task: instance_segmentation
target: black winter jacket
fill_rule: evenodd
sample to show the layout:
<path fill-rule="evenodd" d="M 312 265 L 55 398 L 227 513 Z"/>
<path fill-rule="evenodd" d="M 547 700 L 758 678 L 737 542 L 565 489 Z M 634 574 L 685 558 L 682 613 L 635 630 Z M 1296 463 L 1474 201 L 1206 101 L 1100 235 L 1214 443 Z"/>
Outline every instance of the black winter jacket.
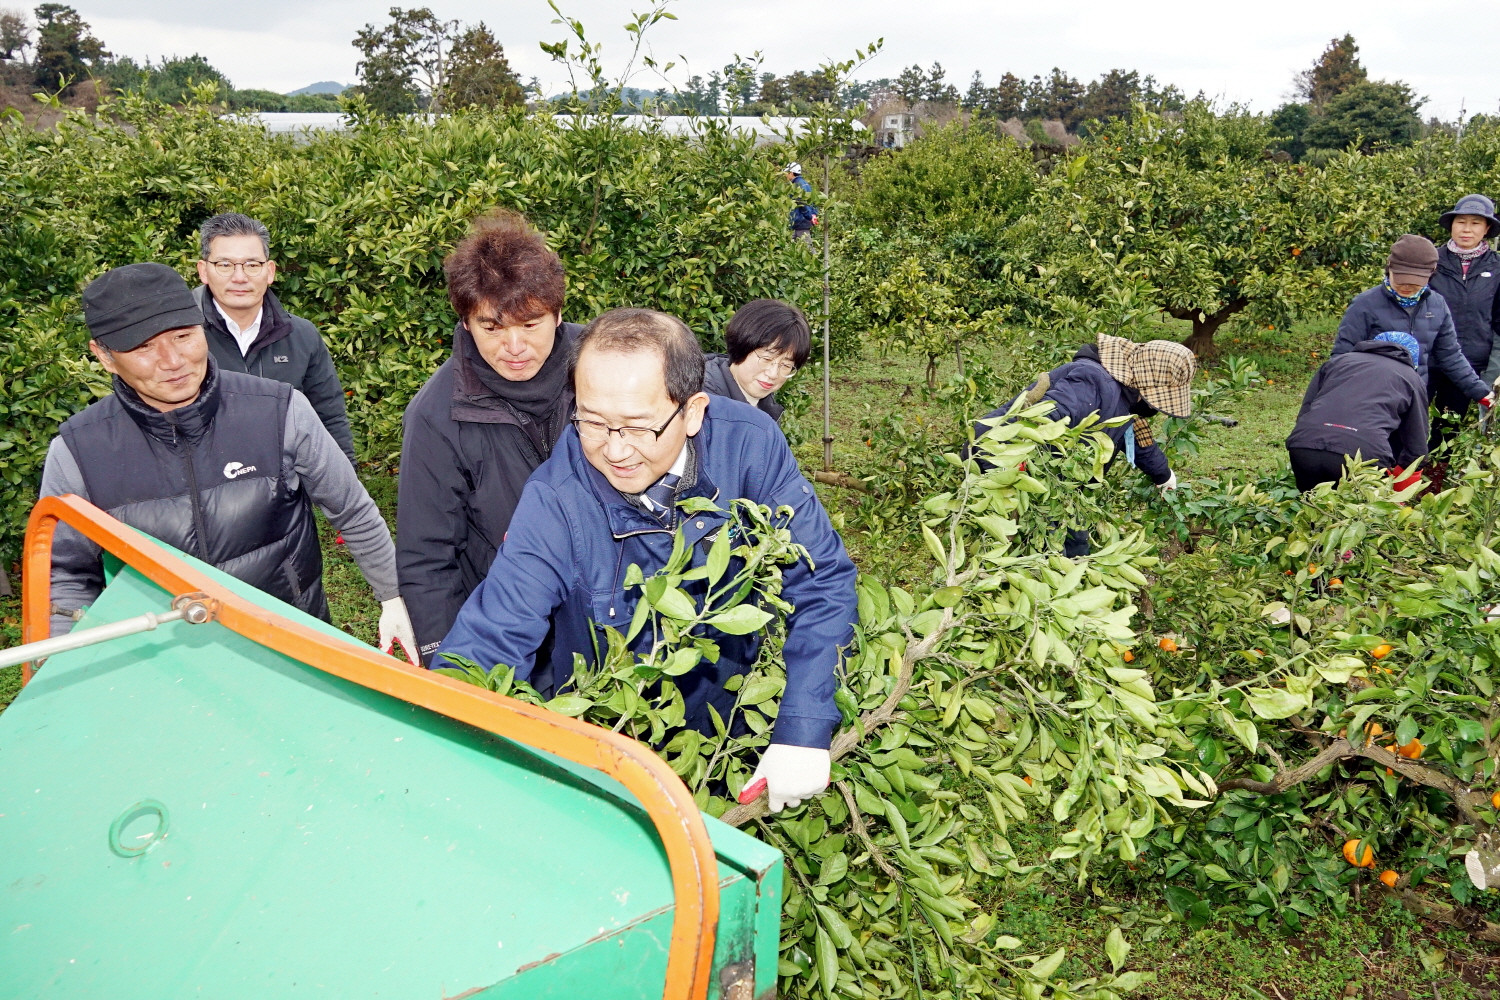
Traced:
<path fill-rule="evenodd" d="M 306 396 L 324 425 L 351 463 L 356 462 L 344 392 L 327 347 L 314 325 L 310 321 L 287 312 L 269 289 L 265 296 L 260 330 L 249 351 L 242 354 L 238 343 L 228 330 L 206 287 L 200 286 L 192 292 L 204 311 L 204 326 L 211 353 L 222 370 L 245 373 L 286 383 L 299 390 Z"/>
<path fill-rule="evenodd" d="M 521 416 L 505 401 L 490 391 L 454 353 L 432 376 L 409 404 L 404 414 L 397 517 L 397 567 L 400 586 L 425 664 L 451 627 L 466 599 L 486 576 L 531 472 L 545 461 L 572 414 L 573 396 L 570 386 L 559 396 L 551 441 L 541 450 L 522 426 Z M 583 327 L 566 322 L 559 327 L 553 351 L 567 351 Z"/>
<path fill-rule="evenodd" d="M 730 370 L 730 362 L 727 354 L 710 354 L 705 357 L 704 391 L 746 403 L 750 402 Z M 784 408 L 776 399 L 776 393 L 764 397 L 755 405 L 779 424 Z"/>
<path fill-rule="evenodd" d="M 1490 366 L 1490 358 L 1495 346 L 1495 334 L 1500 328 L 1500 309 L 1495 308 L 1500 293 L 1500 255 L 1491 249 L 1471 262 L 1466 279 L 1460 259 L 1445 246 L 1439 249 L 1438 267 L 1430 282 L 1431 288 L 1443 296 L 1451 311 L 1460 347 L 1471 367 L 1482 376 Z"/>
<path fill-rule="evenodd" d="M 220 370 L 212 363 L 197 401 L 164 414 L 146 405 L 116 376 L 115 391 L 64 422 L 59 432 L 84 476 L 91 502 L 114 517 L 318 618 L 330 620 L 322 583 L 322 561 L 310 500 L 304 488 L 289 489 L 282 475 L 283 434 L 293 390 L 283 383 Z"/>
<path fill-rule="evenodd" d="M 1338 355 L 1353 351 L 1358 344 L 1371 340 L 1383 332 L 1392 331 L 1410 333 L 1421 347 L 1419 374 L 1426 386 L 1430 367 L 1439 370 L 1473 400 L 1482 399 L 1490 390 L 1464 356 L 1459 344 L 1451 311 L 1445 299 L 1430 288 L 1424 292 L 1415 306 L 1406 309 L 1396 302 L 1381 284 L 1367 290 L 1354 299 L 1341 321 L 1331 354 Z"/>
<path fill-rule="evenodd" d="M 1348 455 L 1361 454 L 1364 460 L 1374 460 L 1383 468 L 1410 465 L 1428 451 L 1428 401 L 1424 382 L 1412 365 L 1407 350 L 1396 344 L 1372 340 L 1358 343 L 1351 352 L 1332 357 L 1316 373 L 1306 393 L 1294 429 L 1286 441 L 1286 447 L 1328 451 Z"/>
<path fill-rule="evenodd" d="M 1050 416 L 1054 419 L 1067 419 L 1074 425 L 1095 412 L 1103 420 L 1130 414 L 1145 418 L 1155 414 L 1155 410 L 1142 400 L 1138 392 L 1114 379 L 1098 360 L 1094 345 L 1085 345 L 1073 361 L 1049 372 L 1051 387 L 1042 398 L 1057 404 Z M 1158 444 L 1143 445 L 1137 444 L 1134 463 L 1158 486 L 1169 481 L 1172 474 L 1167 459 Z M 1125 453 L 1126 424 L 1106 430 L 1116 449 L 1113 458 Z M 1009 404 L 986 415 L 985 420 L 1003 416 L 1009 408 Z M 976 434 L 981 435 L 990 428 L 981 423 L 976 426 Z"/>

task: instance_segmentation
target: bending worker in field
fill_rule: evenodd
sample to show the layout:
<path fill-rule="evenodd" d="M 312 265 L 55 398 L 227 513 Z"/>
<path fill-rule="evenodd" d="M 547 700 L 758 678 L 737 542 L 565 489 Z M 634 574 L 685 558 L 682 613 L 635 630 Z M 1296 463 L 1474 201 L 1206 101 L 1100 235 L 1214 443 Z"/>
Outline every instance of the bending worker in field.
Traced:
<path fill-rule="evenodd" d="M 211 356 L 202 324 L 203 311 L 175 270 L 158 263 L 136 263 L 111 270 L 89 284 L 82 295 L 92 354 L 112 377 L 114 391 L 64 422 L 48 449 L 39 495 L 78 495 L 122 521 L 324 621 L 331 620 L 322 582 L 322 560 L 312 506 L 315 502 L 340 531 L 381 605 L 380 644 L 387 651 L 398 638 L 415 663 L 415 640 L 397 586 L 392 538 L 379 510 L 305 396 L 282 382 L 221 369 Z M 52 634 L 66 633 L 104 587 L 101 549 L 75 530 L 59 524 L 53 548 Z"/>
<path fill-rule="evenodd" d="M 1081 346 L 1071 362 L 1043 374 L 1022 395 L 1026 407 L 1048 400 L 1056 405 L 1050 417 L 1075 424 L 1094 413 L 1103 421 L 1129 414 L 1133 420 L 1107 430 L 1117 456 L 1122 453 L 1163 491 L 1176 489 L 1176 477 L 1160 447 L 1155 443 L 1147 421 L 1161 411 L 1175 417 L 1189 417 L 1192 407 L 1190 384 L 1196 371 L 1196 359 L 1192 351 L 1180 343 L 1157 340 L 1142 344 L 1101 333 L 1096 343 Z M 1063 553 L 1069 558 L 1088 554 L 1090 549 L 1088 529 L 1069 529 Z M 1005 416 L 1015 400 L 983 417 L 974 430 L 978 437 L 990 428 L 985 422 Z"/>
<path fill-rule="evenodd" d="M 1428 452 L 1428 399 L 1419 371 L 1421 348 L 1411 334 L 1387 331 L 1355 346 L 1353 351 L 1332 357 L 1316 373 L 1306 393 L 1295 426 L 1286 443 L 1298 488 L 1306 493 L 1322 482 L 1337 482 L 1344 474 L 1346 457 L 1357 456 L 1398 474 Z"/>
<path fill-rule="evenodd" d="M 787 680 L 771 739 L 755 774 L 766 779 L 773 812 L 822 791 L 830 778 L 830 741 L 841 716 L 834 700 L 839 650 L 850 642 L 857 612 L 854 565 L 780 431 L 767 415 L 743 403 L 703 392 L 704 356 L 693 334 L 677 318 L 645 309 L 619 309 L 596 318 L 577 339 L 570 359 L 577 409 L 552 454 L 528 481 L 506 537 L 485 579 L 465 603 L 438 656 L 459 655 L 487 668 L 503 663 L 544 693 L 557 693 L 570 680 L 575 653 L 592 662 L 605 643 L 601 626 L 628 632 L 639 591 L 624 584 L 628 567 L 635 563 L 649 577 L 667 563 L 679 527 L 701 565 L 710 540 L 727 522 L 721 513 L 683 514 L 677 502 L 690 498 L 714 499 L 721 510 L 735 497 L 796 511 L 789 524 L 792 540 L 806 547 L 812 560 L 783 568 L 783 597 L 794 605 L 783 650 Z M 760 637 L 709 633 L 720 648 L 720 658 L 675 678 L 685 702 L 687 725 L 713 734 L 709 705 L 729 720 L 736 697 L 723 684 L 755 663 Z M 704 582 L 682 584 L 697 601 Z M 636 640 L 643 647 L 651 641 L 649 629 Z"/>

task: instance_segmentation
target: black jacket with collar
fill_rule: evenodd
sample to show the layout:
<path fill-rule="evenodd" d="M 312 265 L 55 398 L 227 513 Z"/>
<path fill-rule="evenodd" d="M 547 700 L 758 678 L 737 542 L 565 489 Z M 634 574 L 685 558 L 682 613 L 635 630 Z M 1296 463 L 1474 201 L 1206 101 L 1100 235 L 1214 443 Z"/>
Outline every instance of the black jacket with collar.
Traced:
<path fill-rule="evenodd" d="M 1407 349 L 1393 343 L 1369 340 L 1356 344 L 1352 351 L 1331 357 L 1316 373 L 1307 390 L 1294 429 L 1286 441 L 1287 448 L 1301 448 L 1353 455 L 1357 452 L 1366 460 L 1374 460 L 1383 468 L 1409 465 L 1428 451 L 1428 404 L 1425 383 L 1411 363 Z"/>
<path fill-rule="evenodd" d="M 1488 367 L 1497 331 L 1500 327 L 1500 309 L 1495 308 L 1500 294 L 1500 255 L 1490 249 L 1470 263 L 1468 274 L 1465 278 L 1461 260 L 1444 245 L 1440 249 L 1437 270 L 1430 280 L 1430 287 L 1445 299 L 1452 314 L 1461 350 L 1476 372 L 1483 374 Z"/>
<path fill-rule="evenodd" d="M 249 351 L 242 354 L 238 342 L 230 333 L 205 286 L 200 286 L 192 292 L 203 308 L 206 334 L 211 353 L 223 370 L 241 372 L 286 383 L 304 394 L 335 441 L 352 463 L 356 462 L 344 391 L 326 345 L 312 322 L 285 311 L 272 291 L 268 290 L 264 298 L 260 331 Z"/>
<path fill-rule="evenodd" d="M 466 599 L 487 574 L 530 474 L 549 456 L 558 435 L 567 428 L 574 401 L 570 385 L 559 396 L 551 441 L 541 450 L 522 425 L 522 415 L 481 383 L 455 353 L 442 364 L 408 405 L 404 415 L 396 532 L 397 567 L 400 586 L 425 663 L 450 629 Z M 566 351 L 583 328 L 578 324 L 562 323 L 553 351 Z"/>

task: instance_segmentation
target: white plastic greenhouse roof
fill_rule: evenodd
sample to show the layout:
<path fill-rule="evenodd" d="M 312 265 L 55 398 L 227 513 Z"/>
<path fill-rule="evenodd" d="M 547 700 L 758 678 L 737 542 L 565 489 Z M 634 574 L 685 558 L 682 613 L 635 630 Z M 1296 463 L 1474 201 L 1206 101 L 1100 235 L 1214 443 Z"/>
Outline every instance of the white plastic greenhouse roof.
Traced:
<path fill-rule="evenodd" d="M 660 128 L 665 134 L 678 135 L 698 134 L 710 127 L 723 127 L 738 135 L 754 135 L 758 145 L 779 143 L 790 129 L 792 135 L 800 135 L 806 130 L 809 119 L 802 117 L 773 117 L 763 121 L 760 117 L 740 116 L 673 116 L 625 115 L 619 116 L 629 127 L 645 129 Z M 350 127 L 341 113 L 284 113 L 260 112 L 245 116 L 248 120 L 259 121 L 268 132 L 293 134 L 310 132 L 345 131 Z M 572 116 L 556 115 L 557 120 L 566 125 L 572 121 Z M 855 129 L 863 129 L 863 125 L 855 121 Z"/>

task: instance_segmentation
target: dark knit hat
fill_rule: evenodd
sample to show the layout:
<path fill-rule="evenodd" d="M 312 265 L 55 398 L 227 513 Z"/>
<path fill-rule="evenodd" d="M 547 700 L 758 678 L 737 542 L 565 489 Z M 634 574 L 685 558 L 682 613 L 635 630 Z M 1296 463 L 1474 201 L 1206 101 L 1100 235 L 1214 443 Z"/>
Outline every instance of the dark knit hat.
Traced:
<path fill-rule="evenodd" d="M 1437 267 L 1438 253 L 1436 246 L 1427 238 L 1417 235 L 1408 234 L 1402 236 L 1394 243 L 1387 262 L 1386 269 L 1392 282 L 1427 284 Z"/>
<path fill-rule="evenodd" d="M 93 339 L 113 351 L 131 351 L 163 331 L 201 325 L 204 321 L 203 311 L 194 299 L 183 278 L 174 269 L 159 263 L 136 263 L 112 269 L 94 280 L 85 289 L 82 296 L 86 323 Z"/>

